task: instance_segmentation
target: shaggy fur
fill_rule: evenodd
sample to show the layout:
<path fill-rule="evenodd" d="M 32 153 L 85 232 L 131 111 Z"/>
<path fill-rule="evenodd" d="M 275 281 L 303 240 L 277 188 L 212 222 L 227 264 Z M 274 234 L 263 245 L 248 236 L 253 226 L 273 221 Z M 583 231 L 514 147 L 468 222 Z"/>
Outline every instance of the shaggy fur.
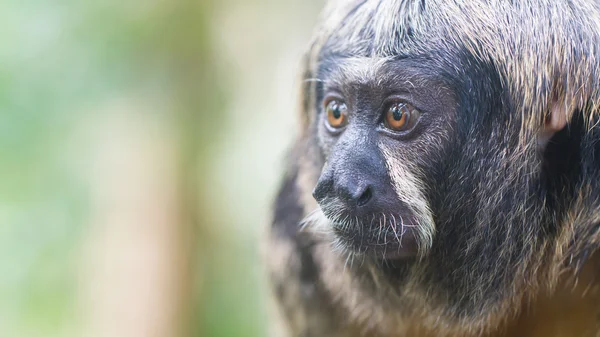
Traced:
<path fill-rule="evenodd" d="M 332 0 L 327 4 L 307 56 L 301 77 L 300 136 L 289 156 L 286 174 L 277 199 L 266 253 L 272 280 L 288 336 L 600 336 L 600 266 L 596 252 L 600 244 L 600 95 L 600 5 L 597 1 L 569 0 L 481 1 L 433 0 Z M 419 255 L 414 259 L 392 262 L 373 259 L 348 250 L 331 229 L 331 219 L 336 219 L 335 204 L 319 208 L 311 194 L 334 146 L 321 132 L 323 90 L 333 82 L 382 88 L 397 75 L 388 64 L 401 59 L 414 73 L 403 79 L 415 87 L 434 87 L 454 102 L 447 119 L 413 146 L 419 151 L 409 152 L 387 141 L 377 144 L 398 197 L 416 214 Z M 570 124 L 546 140 L 541 136 L 551 112 L 563 114 Z M 381 217 L 379 223 L 403 223 L 401 218 Z M 352 219 L 340 219 L 348 227 L 361 225 Z"/>

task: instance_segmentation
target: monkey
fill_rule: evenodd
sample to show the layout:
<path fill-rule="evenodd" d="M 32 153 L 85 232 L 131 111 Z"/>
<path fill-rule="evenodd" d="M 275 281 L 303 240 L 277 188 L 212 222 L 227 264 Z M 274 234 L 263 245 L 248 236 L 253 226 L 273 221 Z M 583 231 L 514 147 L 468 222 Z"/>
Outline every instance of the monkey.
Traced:
<path fill-rule="evenodd" d="M 265 247 L 269 277 L 280 318 L 279 337 L 521 336 L 600 336 L 600 85 L 600 2 L 588 0 L 330 0 L 325 5 L 299 74 L 298 134 L 285 161 L 285 174 L 276 195 Z"/>

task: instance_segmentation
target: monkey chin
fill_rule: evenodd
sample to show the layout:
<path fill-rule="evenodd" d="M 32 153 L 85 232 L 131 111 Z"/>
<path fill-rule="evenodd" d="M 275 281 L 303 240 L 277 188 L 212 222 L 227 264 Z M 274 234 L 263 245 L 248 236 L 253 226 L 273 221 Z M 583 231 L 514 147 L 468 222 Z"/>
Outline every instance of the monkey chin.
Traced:
<path fill-rule="evenodd" d="M 370 226 L 371 222 L 366 223 L 359 221 L 353 226 L 336 222 L 331 222 L 332 229 L 336 242 L 336 246 L 341 247 L 343 251 L 356 256 L 362 256 L 377 261 L 405 261 L 411 260 L 418 255 L 418 239 L 416 227 L 413 225 L 397 225 L 393 223 L 389 223 L 385 226 L 377 227 Z"/>

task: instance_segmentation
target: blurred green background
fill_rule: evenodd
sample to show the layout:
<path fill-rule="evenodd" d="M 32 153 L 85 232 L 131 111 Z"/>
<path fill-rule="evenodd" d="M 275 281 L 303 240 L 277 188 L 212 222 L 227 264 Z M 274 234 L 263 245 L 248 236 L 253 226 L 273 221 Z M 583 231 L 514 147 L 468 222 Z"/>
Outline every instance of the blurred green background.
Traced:
<path fill-rule="evenodd" d="M 296 73 L 323 0 L 152 0 L 140 1 L 94 0 L 82 1 L 8 0 L 0 2 L 0 160 L 0 337 L 71 336 L 75 337 L 260 336 L 267 335 L 267 286 L 259 254 L 261 236 L 269 218 L 269 205 L 282 172 L 284 155 L 295 134 Z"/>

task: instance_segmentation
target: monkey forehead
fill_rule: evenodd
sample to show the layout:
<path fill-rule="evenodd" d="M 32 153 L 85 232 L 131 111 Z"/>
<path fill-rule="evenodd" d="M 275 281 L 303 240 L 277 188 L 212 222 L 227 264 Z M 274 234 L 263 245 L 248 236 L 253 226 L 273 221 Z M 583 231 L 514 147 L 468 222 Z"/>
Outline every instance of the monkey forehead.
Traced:
<path fill-rule="evenodd" d="M 389 62 L 393 61 L 393 57 L 351 57 L 347 58 L 336 58 L 335 65 L 328 73 L 326 79 L 326 85 L 335 85 L 344 83 L 367 84 L 385 75 L 384 68 Z"/>
<path fill-rule="evenodd" d="M 333 86 L 345 84 L 370 85 L 380 86 L 388 82 L 405 82 L 410 86 L 417 86 L 413 81 L 423 81 L 434 80 L 434 76 L 430 76 L 414 66 L 416 65 L 408 59 L 400 59 L 393 57 L 339 57 L 333 56 L 331 57 L 326 57 L 321 71 L 326 86 Z"/>
<path fill-rule="evenodd" d="M 328 55 L 323 57 L 318 70 L 318 77 L 323 84 L 323 91 L 338 91 L 343 93 L 349 88 L 362 90 L 368 88 L 377 90 L 395 88 L 407 92 L 411 92 L 415 89 L 434 88 L 440 93 L 451 94 L 452 92 L 449 88 L 453 82 L 453 79 L 443 75 L 429 62 L 425 60 L 417 60 L 409 58 L 385 57 L 346 57 L 334 55 Z"/>

